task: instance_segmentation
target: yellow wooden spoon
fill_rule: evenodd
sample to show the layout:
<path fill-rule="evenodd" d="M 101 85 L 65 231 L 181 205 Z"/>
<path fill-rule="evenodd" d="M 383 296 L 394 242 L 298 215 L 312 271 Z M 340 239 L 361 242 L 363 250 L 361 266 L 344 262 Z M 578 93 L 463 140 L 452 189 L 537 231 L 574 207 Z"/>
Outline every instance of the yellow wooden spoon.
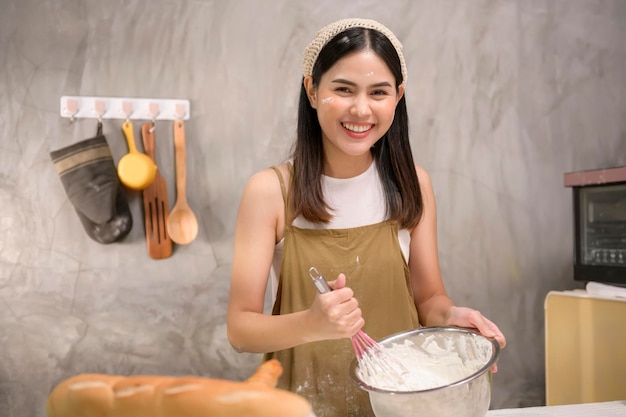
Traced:
<path fill-rule="evenodd" d="M 129 153 L 123 156 L 118 163 L 118 176 L 123 185 L 134 190 L 142 190 L 148 187 L 153 181 L 156 175 L 157 167 L 150 157 L 143 153 L 139 152 L 136 148 L 134 137 L 133 126 L 131 122 L 127 120 L 122 124 L 122 130 L 128 143 Z"/>

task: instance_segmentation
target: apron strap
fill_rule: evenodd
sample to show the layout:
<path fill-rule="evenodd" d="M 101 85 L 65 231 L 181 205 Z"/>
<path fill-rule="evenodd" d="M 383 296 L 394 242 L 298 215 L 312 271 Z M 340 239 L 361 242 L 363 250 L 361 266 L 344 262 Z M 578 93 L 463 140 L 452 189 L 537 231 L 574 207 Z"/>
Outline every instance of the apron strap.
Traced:
<path fill-rule="evenodd" d="M 281 192 L 283 200 L 284 205 L 285 225 L 286 227 L 288 220 L 288 198 L 286 186 L 285 181 L 282 174 L 279 169 L 275 166 L 271 166 L 271 167 L 275 172 L 279 180 L 281 188 Z"/>

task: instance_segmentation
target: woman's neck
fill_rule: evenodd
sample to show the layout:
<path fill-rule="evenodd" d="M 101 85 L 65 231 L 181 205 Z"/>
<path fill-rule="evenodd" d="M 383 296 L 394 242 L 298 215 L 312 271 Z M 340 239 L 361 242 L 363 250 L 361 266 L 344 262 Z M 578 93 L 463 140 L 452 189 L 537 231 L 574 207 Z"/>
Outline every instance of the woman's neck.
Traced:
<path fill-rule="evenodd" d="M 356 177 L 366 171 L 371 165 L 374 159 L 372 153 L 367 153 L 367 154 L 354 157 L 350 156 L 336 157 L 329 155 L 325 155 L 324 164 L 324 170 L 323 174 L 329 177 L 341 179 Z"/>

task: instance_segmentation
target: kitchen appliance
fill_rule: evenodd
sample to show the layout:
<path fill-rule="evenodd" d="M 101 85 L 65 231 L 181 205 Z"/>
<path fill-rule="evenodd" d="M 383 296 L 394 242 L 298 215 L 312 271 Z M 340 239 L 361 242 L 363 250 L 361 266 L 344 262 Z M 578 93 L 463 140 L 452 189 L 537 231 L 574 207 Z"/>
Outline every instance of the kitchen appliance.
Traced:
<path fill-rule="evenodd" d="M 566 173 L 564 177 L 564 186 L 573 188 L 574 228 L 574 279 L 578 281 L 595 281 L 615 284 L 626 285 L 626 167 L 612 168 Z"/>

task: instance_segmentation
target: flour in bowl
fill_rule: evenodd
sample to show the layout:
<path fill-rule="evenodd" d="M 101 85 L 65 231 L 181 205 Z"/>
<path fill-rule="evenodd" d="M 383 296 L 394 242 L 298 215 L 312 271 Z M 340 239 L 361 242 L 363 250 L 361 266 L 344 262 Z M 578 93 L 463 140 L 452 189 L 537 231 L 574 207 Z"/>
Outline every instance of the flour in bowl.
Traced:
<path fill-rule="evenodd" d="M 393 391 L 419 391 L 433 389 L 451 384 L 471 376 L 484 367 L 491 357 L 491 344 L 488 340 L 479 337 L 462 339 L 442 336 L 429 335 L 421 338 L 383 346 L 384 356 L 392 358 L 405 369 L 401 372 L 401 382 L 394 378 L 390 373 L 378 368 L 369 373 L 357 369 L 358 374 L 362 381 L 374 388 Z"/>

